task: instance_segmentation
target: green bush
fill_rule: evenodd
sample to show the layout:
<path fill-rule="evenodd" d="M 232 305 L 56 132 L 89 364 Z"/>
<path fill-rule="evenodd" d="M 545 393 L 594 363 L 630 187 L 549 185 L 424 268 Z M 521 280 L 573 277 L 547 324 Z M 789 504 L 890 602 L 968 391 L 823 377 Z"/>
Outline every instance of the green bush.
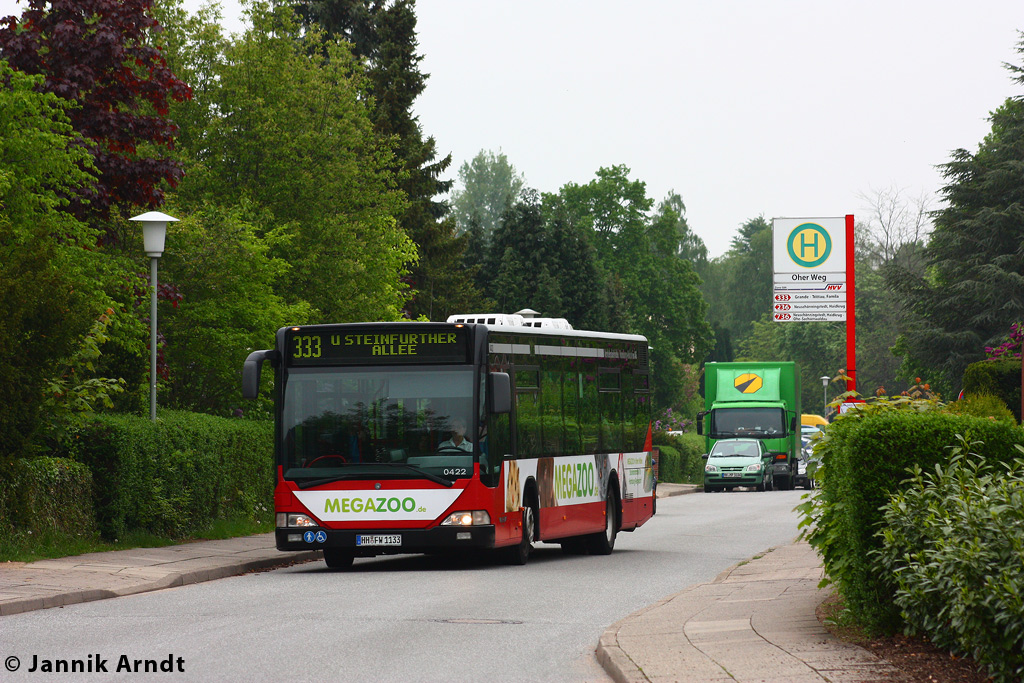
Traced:
<path fill-rule="evenodd" d="M 695 434 L 687 433 L 677 436 L 669 435 L 663 432 L 655 432 L 655 447 L 659 449 L 659 481 L 677 483 L 700 483 L 703 478 L 703 460 L 701 456 L 704 451 L 705 441 L 703 437 Z"/>
<path fill-rule="evenodd" d="M 882 571 L 894 578 L 895 601 L 910 633 L 925 635 L 938 646 L 969 656 L 985 667 L 996 682 L 1020 681 L 1024 676 L 1024 460 L 1018 460 L 1005 469 L 959 454 L 947 466 L 937 465 L 932 473 L 915 466 L 908 488 L 891 499 L 884 511 L 883 545 L 875 557 Z"/>
<path fill-rule="evenodd" d="M 807 537 L 821 554 L 829 580 L 835 583 L 852 613 L 864 626 L 874 631 L 894 632 L 902 625 L 899 611 L 894 604 L 895 587 L 891 576 L 878 571 L 870 557 L 882 544 L 877 534 L 884 523 L 882 510 L 891 496 L 906 488 L 907 469 L 915 465 L 927 470 L 951 458 L 949 446 L 956 443 L 956 435 L 962 435 L 970 441 L 983 441 L 980 455 L 994 462 L 1004 461 L 1015 445 L 1024 443 L 1024 430 L 1008 423 L 974 416 L 950 414 L 932 409 L 933 405 L 925 402 L 906 402 L 899 409 L 888 406 L 870 406 L 844 415 L 831 424 L 815 451 L 822 459 L 822 466 L 816 474 L 819 492 L 799 507 L 804 517 L 800 525 L 813 527 Z"/>
<path fill-rule="evenodd" d="M 1021 422 L 1021 392 L 1022 374 L 1021 359 L 1005 359 L 992 361 L 981 361 L 968 365 L 964 373 L 963 382 L 963 388 L 965 395 L 972 394 L 989 394 L 999 397 L 1009 408 L 1017 421 Z"/>
<path fill-rule="evenodd" d="M 258 521 L 269 519 L 273 512 L 273 424 L 268 422 L 223 418 L 188 412 L 162 411 L 157 421 L 126 415 L 101 415 L 82 425 L 72 439 L 71 455 L 92 469 L 97 522 L 103 537 L 114 540 L 128 531 L 146 531 L 172 537 L 182 537 L 207 528 L 213 520 L 237 518 Z"/>
<path fill-rule="evenodd" d="M 964 398 L 950 403 L 945 406 L 944 410 L 953 414 L 972 415 L 982 417 L 992 417 L 999 420 L 1015 422 L 1015 416 L 1002 399 L 995 395 L 984 393 L 977 394 L 965 394 Z"/>
<path fill-rule="evenodd" d="M 65 458 L 38 457 L 15 460 L 0 482 L 0 547 L 8 549 L 18 545 L 24 537 L 46 538 L 50 543 L 59 543 L 64 539 L 94 538 L 97 532 L 93 514 L 92 495 L 93 482 L 89 469 L 82 464 Z"/>

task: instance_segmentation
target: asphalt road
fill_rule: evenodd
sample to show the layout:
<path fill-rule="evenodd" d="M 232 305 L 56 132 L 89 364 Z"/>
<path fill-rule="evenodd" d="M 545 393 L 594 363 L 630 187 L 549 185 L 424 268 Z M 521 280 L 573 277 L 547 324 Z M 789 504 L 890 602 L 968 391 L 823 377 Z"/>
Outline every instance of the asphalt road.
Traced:
<path fill-rule="evenodd" d="M 9 616 L 0 619 L 0 647 L 4 656 L 18 655 L 23 665 L 16 674 L 0 671 L 3 681 L 89 680 L 262 680 L 485 681 L 608 681 L 592 653 L 604 628 L 643 607 L 694 584 L 709 581 L 725 568 L 796 537 L 801 491 L 736 492 L 695 494 L 658 500 L 658 516 L 635 532 L 620 535 L 612 556 L 568 556 L 555 545 L 540 544 L 526 567 L 512 567 L 479 560 L 455 561 L 439 557 L 405 556 L 357 560 L 351 572 L 332 572 L 321 561 L 158 592 Z M 44 661 L 77 659 L 94 668 L 92 674 L 43 673 Z M 148 660 L 175 673 L 134 672 L 135 660 Z M 41 670 L 30 672 L 35 657 Z M 108 672 L 95 672 L 101 661 Z"/>

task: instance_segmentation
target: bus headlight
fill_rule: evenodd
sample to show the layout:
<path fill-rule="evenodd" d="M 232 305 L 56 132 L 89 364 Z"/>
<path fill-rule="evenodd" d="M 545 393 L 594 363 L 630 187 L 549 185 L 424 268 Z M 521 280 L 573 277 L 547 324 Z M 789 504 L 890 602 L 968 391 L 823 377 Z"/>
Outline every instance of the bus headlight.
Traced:
<path fill-rule="evenodd" d="M 441 526 L 463 526 L 486 525 L 491 524 L 488 512 L 483 510 L 476 510 L 474 511 L 463 511 L 452 513 L 441 522 Z"/>
<path fill-rule="evenodd" d="M 319 524 L 308 515 L 300 513 L 292 513 L 287 515 L 287 526 L 292 527 L 314 527 Z"/>

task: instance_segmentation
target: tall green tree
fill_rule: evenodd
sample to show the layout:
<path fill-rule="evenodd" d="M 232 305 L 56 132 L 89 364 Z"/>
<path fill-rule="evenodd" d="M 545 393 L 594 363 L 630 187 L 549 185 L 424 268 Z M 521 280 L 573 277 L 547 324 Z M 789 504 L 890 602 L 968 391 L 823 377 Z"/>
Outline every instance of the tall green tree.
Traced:
<path fill-rule="evenodd" d="M 14 70 L 0 59 L 0 396 L 0 462 L 26 454 L 46 422 L 44 390 L 63 360 L 71 356 L 108 302 L 93 282 L 95 249 L 97 233 L 65 212 L 67 194 L 91 181 L 89 155 L 81 146 L 67 116 L 68 101 L 42 90 L 43 79 Z M 0 473 L 9 468 L 0 463 Z"/>
<path fill-rule="evenodd" d="M 310 322 L 398 319 L 410 293 L 402 280 L 415 256 L 415 247 L 397 223 L 408 207 L 392 169 L 394 158 L 389 144 L 375 131 L 366 99 L 364 73 L 345 43 L 328 43 L 318 31 L 302 32 L 290 8 L 257 1 L 248 6 L 252 27 L 234 41 L 224 42 L 218 33 L 208 28 L 199 34 L 225 50 L 217 60 L 209 59 L 210 45 L 177 37 L 175 44 L 194 51 L 183 63 L 207 63 L 214 73 L 206 84 L 205 111 L 191 112 L 187 122 L 204 128 L 184 131 L 188 173 L 175 198 L 185 210 L 194 210 L 208 202 L 228 207 L 251 201 L 258 214 L 252 219 L 262 237 L 281 229 L 286 239 L 275 240 L 273 256 L 292 264 L 276 291 L 289 304 L 311 303 Z M 169 31 L 182 31 L 184 26 L 168 26 Z"/>
<path fill-rule="evenodd" d="M 935 229 L 925 250 L 927 273 L 924 277 L 905 271 L 889 272 L 891 284 L 900 292 L 904 305 L 904 332 L 897 346 L 904 359 L 902 370 L 905 376 L 921 376 L 945 395 L 952 395 L 959 387 L 967 364 L 984 358 L 984 347 L 998 344 L 1012 323 L 1024 318 L 1024 203 L 1024 95 L 1011 98 L 990 115 L 991 131 L 973 153 L 961 148 L 953 152 L 951 160 L 941 167 L 947 183 L 942 191 L 946 206 L 935 214 Z M 1024 67 L 1008 66 L 1017 85 L 1024 85 Z M 1016 50 L 1024 58 L 1024 33 Z"/>
<path fill-rule="evenodd" d="M 585 233 L 559 213 L 552 213 L 535 190 L 523 190 L 519 197 L 505 212 L 485 251 L 481 272 L 490 276 L 480 278 L 485 291 L 496 303 L 497 309 L 509 313 L 525 308 L 531 308 L 548 317 L 564 317 L 577 329 L 606 329 L 603 276 L 596 259 L 596 253 Z"/>
<path fill-rule="evenodd" d="M 686 208 L 681 196 L 673 190 L 658 205 L 653 219 L 654 223 L 667 223 L 666 227 L 659 231 L 667 236 L 671 236 L 674 247 L 669 243 L 665 243 L 667 247 L 674 248 L 679 257 L 692 263 L 698 271 L 707 262 L 708 250 L 703 240 L 691 230 L 686 219 Z"/>
<path fill-rule="evenodd" d="M 577 329 L 604 330 L 609 329 L 609 292 L 606 284 L 608 277 L 597 260 L 597 252 L 587 231 L 569 216 L 563 215 L 556 209 L 548 212 L 542 202 L 547 233 L 548 270 L 556 281 L 561 307 L 556 317 L 564 317 Z"/>
<path fill-rule="evenodd" d="M 602 270 L 608 274 L 609 325 L 613 330 L 638 333 L 647 336 L 654 350 L 652 358 L 656 364 L 656 403 L 665 406 L 675 403 L 674 397 L 681 394 L 684 365 L 700 363 L 715 340 L 706 318 L 707 307 L 699 291 L 700 280 L 690 261 L 682 257 L 686 235 L 682 230 L 681 199 L 670 196 L 656 216 L 649 215 L 654 201 L 647 197 L 645 183 L 629 178 L 629 169 L 623 166 L 599 169 L 596 179 L 585 185 L 568 184 L 547 204 L 563 212 L 567 219 L 589 227 Z M 614 306 L 618 296 L 623 305 L 620 309 Z M 625 314 L 617 318 L 617 309 Z"/>
<path fill-rule="evenodd" d="M 547 231 L 539 197 L 536 192 L 528 191 L 504 213 L 499 229 L 492 236 L 483 265 L 483 272 L 493 274 L 493 279 L 486 294 L 495 301 L 500 311 L 510 313 L 525 308 L 535 309 L 544 316 L 563 317 L 560 310 L 544 310 L 538 299 L 542 297 L 549 306 L 552 301 L 560 300 L 561 294 L 557 284 L 548 277 L 543 284 L 547 291 L 540 290 L 540 271 L 552 262 Z"/>
<path fill-rule="evenodd" d="M 505 153 L 482 150 L 469 162 L 464 162 L 458 171 L 459 184 L 452 194 L 452 210 L 460 232 L 467 232 L 474 228 L 479 229 L 482 242 L 486 245 L 497 230 L 504 212 L 513 204 L 525 187 L 525 180 L 509 162 Z"/>
<path fill-rule="evenodd" d="M 649 251 L 641 266 L 648 276 L 639 280 L 644 299 L 642 309 L 646 312 L 639 327 L 651 340 L 658 377 L 655 383 L 655 405 L 686 408 L 686 397 L 696 394 L 697 373 L 692 370 L 714 346 L 714 332 L 707 320 L 707 304 L 700 291 L 701 282 L 692 260 L 706 258 L 706 250 L 701 239 L 690 232 L 685 220 L 685 208 L 679 195 L 671 192 L 654 213 L 648 231 Z"/>
<path fill-rule="evenodd" d="M 176 283 L 181 298 L 172 305 L 165 305 L 159 315 L 161 330 L 166 340 L 165 349 L 168 371 L 164 404 L 193 411 L 230 415 L 234 410 L 251 408 L 242 399 L 238 373 L 241 362 L 252 349 L 266 346 L 281 325 L 310 318 L 307 302 L 288 304 L 275 291 L 275 287 L 291 268 L 289 263 L 271 255 L 277 240 L 288 239 L 281 229 L 262 235 L 252 222 L 251 208 L 208 205 L 195 210 L 174 226 L 173 245 L 162 259 L 161 268 L 167 279 Z"/>
<path fill-rule="evenodd" d="M 392 142 L 394 154 L 389 165 L 407 199 L 406 209 L 399 217 L 399 225 L 418 247 L 419 258 L 410 264 L 406 281 L 414 291 L 404 310 L 406 317 L 443 319 L 450 313 L 474 310 L 484 303 L 474 285 L 473 273 L 458 268 L 468 241 L 459 238 L 455 223 L 446 221 L 448 206 L 440 197 L 450 190 L 452 182 L 440 178 L 451 162 L 450 154 L 439 160 L 434 137 L 424 135 L 413 109 L 415 100 L 425 90 L 427 77 L 419 68 L 422 56 L 417 53 L 415 0 L 313 0 L 296 4 L 297 11 L 307 26 L 321 28 L 331 37 L 348 41 L 357 57 L 366 63 L 367 91 L 374 101 L 369 114 L 379 136 Z"/>
<path fill-rule="evenodd" d="M 709 305 L 710 322 L 727 331 L 732 343 L 737 344 L 749 333 L 754 322 L 770 311 L 773 286 L 772 245 L 772 226 L 762 215 L 745 222 L 738 230 L 727 253 L 709 262 L 701 270 L 703 281 L 702 291 Z"/>

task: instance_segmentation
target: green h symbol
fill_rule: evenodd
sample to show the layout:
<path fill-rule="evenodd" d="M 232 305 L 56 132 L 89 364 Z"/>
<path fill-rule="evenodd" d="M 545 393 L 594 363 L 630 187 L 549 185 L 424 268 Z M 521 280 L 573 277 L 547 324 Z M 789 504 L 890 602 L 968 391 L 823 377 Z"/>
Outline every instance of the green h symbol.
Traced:
<path fill-rule="evenodd" d="M 818 258 L 818 244 L 819 236 L 817 232 L 813 232 L 813 241 L 809 242 L 806 241 L 806 237 L 807 231 L 802 231 L 799 236 L 799 243 L 801 258 L 806 260 L 806 249 L 814 249 L 811 258 L 812 260 Z"/>

